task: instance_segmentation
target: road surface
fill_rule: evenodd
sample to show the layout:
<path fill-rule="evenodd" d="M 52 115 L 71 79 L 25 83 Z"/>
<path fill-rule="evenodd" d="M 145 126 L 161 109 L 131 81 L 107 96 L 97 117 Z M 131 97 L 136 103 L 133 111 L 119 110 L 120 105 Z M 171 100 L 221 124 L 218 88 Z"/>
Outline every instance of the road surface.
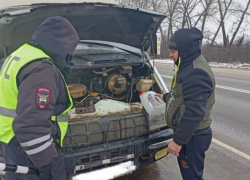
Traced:
<path fill-rule="evenodd" d="M 212 125 L 213 133 L 213 141 L 207 153 L 204 176 L 206 180 L 250 180 L 250 71 L 248 70 L 213 68 L 217 84 L 216 89 L 216 102 L 212 114 L 213 121 Z M 182 180 L 175 156 L 169 155 L 167 157 L 155 163 L 141 169 L 130 175 L 119 179 L 120 180 Z M 173 65 L 156 63 L 156 66 L 166 83 L 168 88 L 170 89 L 170 81 L 173 74 Z"/>

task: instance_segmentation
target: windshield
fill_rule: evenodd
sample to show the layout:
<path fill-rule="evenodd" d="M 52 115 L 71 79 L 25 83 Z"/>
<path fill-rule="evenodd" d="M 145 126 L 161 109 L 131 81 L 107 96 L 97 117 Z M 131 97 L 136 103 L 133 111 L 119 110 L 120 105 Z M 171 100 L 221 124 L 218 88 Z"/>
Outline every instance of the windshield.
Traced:
<path fill-rule="evenodd" d="M 74 53 L 72 53 L 76 56 L 92 55 L 109 54 L 129 54 L 129 53 L 123 50 L 119 49 L 115 47 L 101 45 L 91 44 L 87 44 L 81 43 L 79 44 L 78 44 Z"/>
<path fill-rule="evenodd" d="M 113 65 L 122 64 L 141 63 L 143 62 L 141 50 L 138 49 L 133 47 L 124 45 L 122 44 L 104 41 L 82 41 L 77 45 L 76 49 L 73 54 L 73 59 L 70 64 L 71 66 L 76 67 L 94 66 L 94 65 L 98 66 L 103 65 Z"/>

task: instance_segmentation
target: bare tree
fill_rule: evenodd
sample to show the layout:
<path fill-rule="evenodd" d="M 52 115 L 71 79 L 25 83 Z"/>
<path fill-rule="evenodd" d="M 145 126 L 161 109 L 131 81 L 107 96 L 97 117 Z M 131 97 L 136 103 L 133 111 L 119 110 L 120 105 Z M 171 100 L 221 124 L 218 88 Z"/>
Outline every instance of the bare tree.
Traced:
<path fill-rule="evenodd" d="M 238 40 L 237 44 L 237 48 L 238 47 L 242 46 L 244 39 L 244 35 Z"/>
<path fill-rule="evenodd" d="M 228 4 L 227 4 L 225 0 L 224 1 L 224 3 L 223 1 L 225 7 L 224 12 L 224 13 L 222 12 L 221 1 L 222 0 L 218 0 L 219 9 L 220 15 L 220 23 L 218 28 L 215 34 L 213 39 L 212 40 L 211 44 L 213 45 L 218 34 L 222 26 L 222 29 L 224 29 L 223 33 L 223 37 L 224 47 L 228 44 L 225 44 L 226 41 L 225 30 L 224 20 L 227 14 L 229 8 L 232 2 L 232 0 L 230 0 Z"/>
<path fill-rule="evenodd" d="M 207 34 L 203 37 L 206 39 L 210 39 L 211 33 L 212 35 L 211 31 L 207 30 L 205 30 L 206 24 L 207 23 L 209 22 L 209 19 L 214 17 L 217 12 L 216 1 L 217 0 L 201 0 L 200 3 L 201 4 L 203 9 L 202 9 L 201 13 L 198 13 L 194 16 L 191 18 L 194 19 L 196 17 L 198 17 L 196 21 L 195 22 L 194 27 L 197 27 L 201 22 L 201 28 L 200 28 L 202 33 L 206 32 L 205 33 Z M 202 45 L 202 42 L 201 43 Z"/>
<path fill-rule="evenodd" d="M 128 6 L 132 6 L 145 9 L 150 9 L 150 3 L 149 5 L 150 0 L 117 0 L 118 3 L 124 5 Z"/>
<path fill-rule="evenodd" d="M 179 3 L 180 9 L 179 13 L 183 14 L 182 15 L 181 26 L 181 28 L 188 27 L 192 27 L 192 18 L 190 17 L 192 17 L 191 13 L 192 14 L 194 10 L 201 1 L 202 0 L 181 0 L 181 3 Z"/>
<path fill-rule="evenodd" d="M 168 42 L 174 31 L 180 28 L 191 27 L 198 27 L 204 35 L 204 39 L 208 41 L 202 45 L 208 59 L 223 62 L 235 62 L 238 58 L 237 53 L 239 49 L 245 56 L 250 53 L 250 38 L 247 32 L 248 32 L 250 24 L 246 17 L 250 17 L 250 0 L 246 0 L 244 7 L 238 5 L 242 3 L 235 0 L 117 0 L 120 4 L 130 6 L 146 9 L 158 12 L 166 15 L 166 19 L 162 23 L 159 29 L 162 36 L 163 46 L 161 57 L 167 57 Z M 241 56 L 242 62 L 249 62 L 249 60 L 243 56 Z M 219 32 L 222 34 L 222 45 L 220 42 Z M 213 26 L 209 25 L 213 22 Z M 216 28 L 213 28 L 214 24 Z"/>
<path fill-rule="evenodd" d="M 203 18 L 201 30 L 202 34 L 204 31 L 206 21 L 207 23 L 207 18 L 212 15 L 208 14 L 210 13 L 211 7 L 213 4 L 215 0 L 205 0 L 201 1 L 202 4 L 204 9 Z"/>
<path fill-rule="evenodd" d="M 234 42 L 236 36 L 241 26 L 247 11 L 249 9 L 250 1 L 250 0 L 248 0 L 247 6 L 246 7 L 242 14 L 240 21 L 234 33 L 232 39 L 231 37 L 230 45 L 231 47 Z"/>
<path fill-rule="evenodd" d="M 173 34 L 173 25 L 178 17 L 179 16 L 178 13 L 178 5 L 180 1 L 181 0 L 167 0 L 167 10 L 166 14 L 168 22 L 168 28 L 167 39 L 168 41 Z"/>
<path fill-rule="evenodd" d="M 223 16 L 223 12 L 221 2 L 221 0 L 218 0 L 219 9 L 221 21 L 220 23 L 221 23 L 222 32 L 223 36 L 223 41 L 224 47 L 227 47 L 228 45 L 228 39 L 225 28 L 225 21 L 224 23 L 225 16 Z"/>

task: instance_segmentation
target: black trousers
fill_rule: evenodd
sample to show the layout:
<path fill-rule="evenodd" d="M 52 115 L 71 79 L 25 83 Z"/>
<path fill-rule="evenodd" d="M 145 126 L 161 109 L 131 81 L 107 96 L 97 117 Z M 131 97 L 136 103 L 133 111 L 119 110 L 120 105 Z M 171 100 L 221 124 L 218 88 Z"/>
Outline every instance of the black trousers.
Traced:
<path fill-rule="evenodd" d="M 34 168 L 33 164 L 28 158 L 20 149 L 18 146 L 14 145 L 10 145 L 2 144 L 1 147 L 1 151 L 4 157 L 6 165 L 7 164 L 18 165 L 22 166 L 26 166 Z M 53 180 L 66 180 L 66 175 L 64 162 L 64 158 L 60 148 L 59 147 L 57 148 L 58 152 L 58 156 L 54 162 L 53 162 L 51 170 L 52 175 L 53 175 Z M 37 175 L 33 174 L 29 175 L 30 174 L 17 174 L 13 172 L 6 172 L 6 180 L 40 180 L 40 179 Z M 48 179 L 48 180 L 52 180 L 52 179 Z"/>
<path fill-rule="evenodd" d="M 183 180 L 204 180 L 203 175 L 204 167 L 205 153 L 208 149 L 211 143 L 212 137 L 212 131 L 210 128 L 209 130 L 201 134 L 197 135 L 193 135 L 189 142 L 185 145 L 183 146 L 181 150 L 178 158 L 177 158 L 181 173 Z"/>

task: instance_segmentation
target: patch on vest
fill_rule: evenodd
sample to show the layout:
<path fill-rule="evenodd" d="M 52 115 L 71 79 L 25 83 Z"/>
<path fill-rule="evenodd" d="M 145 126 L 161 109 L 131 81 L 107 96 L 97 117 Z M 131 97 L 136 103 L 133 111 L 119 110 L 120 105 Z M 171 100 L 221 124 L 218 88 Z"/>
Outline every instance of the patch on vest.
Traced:
<path fill-rule="evenodd" d="M 49 104 L 50 100 L 50 90 L 45 88 L 39 88 L 37 91 L 36 102 L 39 108 L 43 109 L 44 108 Z"/>

